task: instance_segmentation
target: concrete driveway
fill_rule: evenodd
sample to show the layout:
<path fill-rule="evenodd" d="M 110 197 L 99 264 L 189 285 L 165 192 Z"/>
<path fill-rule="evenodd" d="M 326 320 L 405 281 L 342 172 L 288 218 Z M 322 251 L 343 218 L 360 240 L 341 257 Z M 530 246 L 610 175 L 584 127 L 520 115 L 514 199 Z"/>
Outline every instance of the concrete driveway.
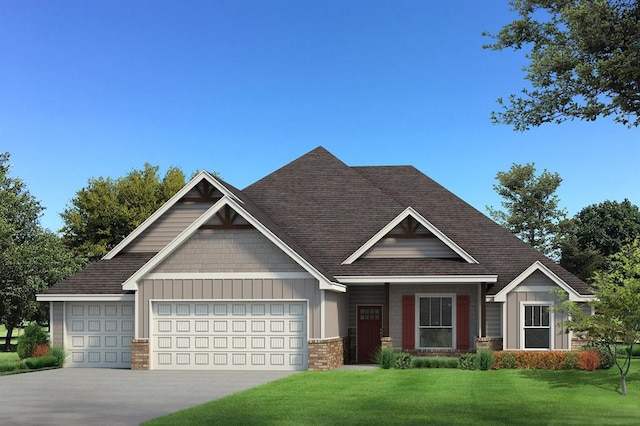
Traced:
<path fill-rule="evenodd" d="M 1 414 L 0 423 L 6 425 L 135 425 L 143 421 L 190 407 L 293 374 L 294 372 L 238 371 L 140 371 L 105 369 L 67 368 L 0 377 Z"/>

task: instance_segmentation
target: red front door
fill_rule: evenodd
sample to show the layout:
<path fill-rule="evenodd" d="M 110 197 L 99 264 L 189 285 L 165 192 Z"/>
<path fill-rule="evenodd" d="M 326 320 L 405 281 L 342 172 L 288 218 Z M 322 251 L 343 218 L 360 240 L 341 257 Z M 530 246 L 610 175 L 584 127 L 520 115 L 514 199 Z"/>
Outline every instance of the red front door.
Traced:
<path fill-rule="evenodd" d="M 376 305 L 369 305 L 365 306 L 358 306 L 357 311 L 357 363 L 367 363 L 374 362 L 374 358 L 377 351 L 380 346 L 382 327 L 382 306 Z"/>

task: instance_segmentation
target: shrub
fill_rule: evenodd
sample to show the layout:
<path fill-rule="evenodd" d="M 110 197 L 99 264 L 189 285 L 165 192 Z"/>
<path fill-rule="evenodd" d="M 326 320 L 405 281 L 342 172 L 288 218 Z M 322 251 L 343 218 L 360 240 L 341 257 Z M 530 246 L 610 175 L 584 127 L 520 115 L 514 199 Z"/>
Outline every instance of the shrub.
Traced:
<path fill-rule="evenodd" d="M 16 361 L 14 360 L 12 361 L 8 361 L 0 362 L 0 372 L 6 372 L 23 370 L 27 369 L 27 367 L 24 360 L 20 360 Z"/>
<path fill-rule="evenodd" d="M 396 358 L 396 351 L 392 348 L 387 347 L 383 347 L 378 350 L 375 357 L 375 362 L 380 368 L 387 369 L 394 367 Z"/>
<path fill-rule="evenodd" d="M 457 367 L 461 369 L 470 370 L 476 370 L 476 354 L 472 353 L 462 353 L 458 358 L 457 363 Z"/>
<path fill-rule="evenodd" d="M 50 346 L 47 344 L 38 344 L 34 349 L 34 350 L 31 356 L 35 358 L 45 356 L 49 354 L 51 350 Z"/>
<path fill-rule="evenodd" d="M 512 369 L 516 368 L 517 364 L 517 362 L 516 355 L 512 352 L 503 352 L 501 361 L 502 367 L 503 368 L 508 369 Z"/>
<path fill-rule="evenodd" d="M 54 356 L 48 355 L 43 357 L 33 358 L 29 358 L 24 361 L 25 365 L 30 369 L 39 369 L 56 366 L 57 360 Z"/>
<path fill-rule="evenodd" d="M 506 369 L 510 368 L 525 369 L 545 369 L 550 370 L 571 369 L 578 368 L 579 356 L 577 352 L 561 351 L 514 351 L 506 352 L 500 351 L 494 353 L 495 362 L 494 369 Z"/>
<path fill-rule="evenodd" d="M 65 349 L 59 346 L 53 346 L 51 349 L 50 355 L 56 358 L 56 366 L 61 367 L 63 367 L 66 360 L 66 354 Z"/>
<path fill-rule="evenodd" d="M 589 343 L 581 348 L 581 351 L 595 351 L 599 354 L 600 358 L 600 362 L 599 369 L 609 369 L 615 364 L 615 360 L 612 353 L 609 350 L 605 344 L 597 343 Z"/>
<path fill-rule="evenodd" d="M 599 368 L 601 360 L 598 351 L 583 351 L 579 353 L 579 357 L 578 364 L 581 369 L 589 371 L 593 371 Z"/>
<path fill-rule="evenodd" d="M 562 369 L 577 369 L 579 366 L 579 358 L 578 353 L 574 352 L 566 352 L 562 363 Z"/>
<path fill-rule="evenodd" d="M 458 368 L 458 359 L 450 357 L 415 357 L 412 361 L 413 368 Z"/>
<path fill-rule="evenodd" d="M 631 356 L 634 357 L 640 357 L 640 345 L 636 344 L 635 343 L 631 351 Z M 629 354 L 630 350 L 630 347 L 629 346 L 625 346 L 624 348 L 624 352 L 625 354 Z"/>
<path fill-rule="evenodd" d="M 411 368 L 412 364 L 412 359 L 411 355 L 407 353 L 401 352 L 402 353 L 397 353 L 395 359 L 395 368 L 402 369 L 406 369 Z"/>
<path fill-rule="evenodd" d="M 481 370 L 485 371 L 489 370 L 493 367 L 494 361 L 494 357 L 492 351 L 488 349 L 481 349 L 476 355 L 477 359 L 476 360 L 477 367 Z"/>
<path fill-rule="evenodd" d="M 35 323 L 25 327 L 23 334 L 18 338 L 17 349 L 18 356 L 22 359 L 31 357 L 36 347 L 40 344 L 49 344 L 49 339 L 47 331 Z"/>

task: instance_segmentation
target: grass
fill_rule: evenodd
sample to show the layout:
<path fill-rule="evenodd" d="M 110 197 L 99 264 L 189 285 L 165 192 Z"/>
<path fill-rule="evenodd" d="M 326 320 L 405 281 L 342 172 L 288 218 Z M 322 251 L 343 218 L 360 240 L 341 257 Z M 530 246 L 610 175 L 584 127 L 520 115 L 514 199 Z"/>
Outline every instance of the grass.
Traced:
<path fill-rule="evenodd" d="M 0 352 L 0 363 L 8 361 L 15 361 L 19 360 L 19 358 L 16 352 Z"/>
<path fill-rule="evenodd" d="M 391 370 L 304 372 L 268 384 L 147 422 L 146 426 L 161 425 L 234 424 L 243 425 L 318 425 L 351 424 L 370 425 L 403 424 L 491 425 L 500 424 L 637 424 L 640 389 L 640 362 L 635 362 L 627 382 L 629 395 L 624 397 L 620 394 L 618 373 L 615 369 L 591 372 L 580 371 L 510 370 L 474 371 L 448 369 Z"/>

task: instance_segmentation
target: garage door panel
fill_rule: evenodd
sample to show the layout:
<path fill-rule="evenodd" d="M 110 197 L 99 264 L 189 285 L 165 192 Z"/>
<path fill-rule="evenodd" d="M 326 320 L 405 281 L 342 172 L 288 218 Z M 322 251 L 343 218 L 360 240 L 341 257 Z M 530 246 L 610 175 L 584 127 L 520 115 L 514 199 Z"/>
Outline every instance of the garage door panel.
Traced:
<path fill-rule="evenodd" d="M 155 368 L 166 369 L 214 369 L 297 370 L 306 369 L 307 351 L 306 302 L 153 302 L 152 307 L 153 316 L 152 327 L 152 356 Z"/>
<path fill-rule="evenodd" d="M 130 349 L 132 340 L 134 336 L 133 327 L 133 302 L 125 302 L 95 303 L 91 302 L 67 302 L 65 309 L 67 313 L 65 347 L 69 355 L 66 365 L 70 367 L 97 367 L 130 368 L 131 358 Z"/>

